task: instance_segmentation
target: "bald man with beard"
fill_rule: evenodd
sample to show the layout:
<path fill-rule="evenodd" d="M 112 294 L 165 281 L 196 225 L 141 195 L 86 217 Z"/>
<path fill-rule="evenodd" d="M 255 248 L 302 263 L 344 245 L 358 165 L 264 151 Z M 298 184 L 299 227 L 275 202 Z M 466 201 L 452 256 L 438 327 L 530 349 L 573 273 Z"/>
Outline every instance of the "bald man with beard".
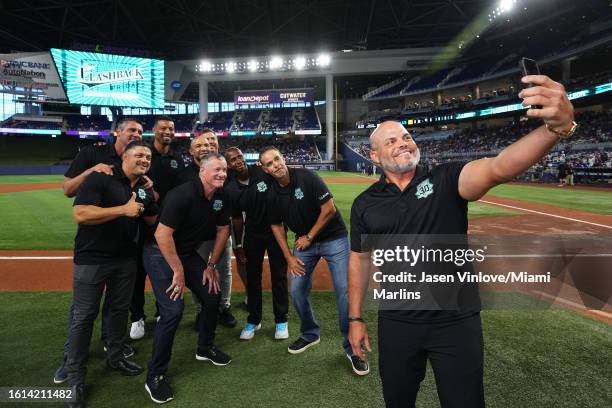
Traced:
<path fill-rule="evenodd" d="M 535 164 L 561 140 L 572 136 L 577 127 L 572 106 L 562 85 L 543 75 L 522 77 L 522 82 L 534 85 L 520 93 L 524 106 L 541 105 L 541 109 L 528 108 L 527 117 L 543 119 L 544 124 L 507 147 L 495 157 L 465 162 L 443 163 L 431 170 L 419 165 L 420 150 L 410 134 L 399 122 L 385 121 L 372 132 L 370 139 L 372 161 L 383 169 L 384 176 L 355 199 L 351 212 L 351 250 L 349 262 L 349 340 L 356 355 L 365 359 L 365 352 L 371 350 L 366 324 L 361 314 L 368 284 L 371 255 L 367 235 L 401 236 L 454 235 L 467 242 L 468 220 L 467 216 L 468 202 L 478 200 L 495 186 L 512 180 Z M 378 317 L 378 339 L 380 371 L 386 407 L 414 407 L 420 384 L 425 376 L 427 360 L 431 363 L 442 408 L 485 407 L 483 382 L 484 352 L 478 286 L 443 284 L 445 293 L 458 296 L 457 301 L 452 295 L 435 299 L 451 304 L 430 310 L 421 310 L 413 299 L 393 303 L 391 308 L 381 300 Z M 429 263 L 421 262 L 414 268 L 405 264 L 399 265 L 403 270 L 421 275 L 421 268 L 429 268 Z M 469 261 L 461 268 L 468 271 L 474 268 Z M 446 268 L 445 263 L 437 263 L 435 268 Z M 434 288 L 429 285 L 428 290 L 435 294 Z"/>

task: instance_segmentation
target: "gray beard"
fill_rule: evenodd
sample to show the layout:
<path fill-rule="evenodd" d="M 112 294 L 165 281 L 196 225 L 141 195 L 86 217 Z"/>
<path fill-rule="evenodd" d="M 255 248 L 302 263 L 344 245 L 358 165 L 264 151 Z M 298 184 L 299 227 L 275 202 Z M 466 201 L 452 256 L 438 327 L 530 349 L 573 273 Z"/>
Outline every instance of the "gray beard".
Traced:
<path fill-rule="evenodd" d="M 392 173 L 404 173 L 412 171 L 416 168 L 420 161 L 420 151 L 417 147 L 414 156 L 411 161 L 403 165 L 401 165 L 391 161 L 381 160 L 380 165 L 384 171 Z"/>

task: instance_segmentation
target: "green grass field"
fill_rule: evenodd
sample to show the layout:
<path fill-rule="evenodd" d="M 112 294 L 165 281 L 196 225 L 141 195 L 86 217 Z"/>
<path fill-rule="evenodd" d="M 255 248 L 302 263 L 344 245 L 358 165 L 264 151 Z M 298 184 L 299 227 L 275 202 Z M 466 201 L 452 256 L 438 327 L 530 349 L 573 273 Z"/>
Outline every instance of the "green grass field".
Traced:
<path fill-rule="evenodd" d="M 273 329 L 270 296 L 267 292 L 264 298 L 264 327 L 250 343 L 238 341 L 239 329 L 218 328 L 217 344 L 234 358 L 228 367 L 217 367 L 195 360 L 196 333 L 192 331 L 193 311 L 189 301 L 173 349 L 173 356 L 168 375 L 175 389 L 177 399 L 170 404 L 179 407 L 207 406 L 246 407 L 382 407 L 383 403 L 376 354 L 371 355 L 372 373 L 365 377 L 357 377 L 350 370 L 348 361 L 342 353 L 340 337 L 337 331 L 336 310 L 332 292 L 316 292 L 313 296 L 314 306 L 323 331 L 320 345 L 300 355 L 290 355 L 285 351 L 289 341 L 279 342 L 272 340 Z M 485 390 L 489 407 L 606 407 L 609 402 L 609 365 L 612 330 L 611 326 L 563 310 L 495 311 L 482 312 L 485 341 Z M 66 315 L 70 300 L 70 293 L 0 293 L 0 304 L 4 326 L 12 329 L 0 331 L 0 359 L 3 368 L 0 372 L 0 385 L 5 386 L 50 386 L 53 373 L 61 357 L 66 331 Z M 93 333 L 88 375 L 89 399 L 91 407 L 119 407 L 152 405 L 144 389 L 144 375 L 135 378 L 116 375 L 106 369 L 97 326 Z M 430 369 L 420 391 L 418 407 L 438 407 L 433 376 Z M 137 350 L 135 361 L 145 365 L 150 357 L 152 322 L 144 339 L 133 343 Z M 366 312 L 370 332 L 375 339 L 376 323 L 374 312 Z M 297 319 L 292 310 L 289 320 L 292 337 L 297 334 Z M 236 308 L 237 319 L 244 323 L 246 312 Z M 152 313 L 152 295 L 148 293 L 147 307 Z M 242 295 L 234 297 L 235 304 L 242 300 Z"/>
<path fill-rule="evenodd" d="M 53 250 L 72 249 L 76 227 L 72 219 L 71 206 L 72 200 L 65 197 L 60 189 L 50 189 L 0 194 L 0 223 L 3 227 L 0 231 L 0 250 Z M 355 197 L 369 186 L 369 183 L 350 184 L 329 182 L 328 185 L 334 196 L 335 202 L 341 213 L 346 224 L 350 229 L 350 208 Z M 515 212 L 480 203 L 470 203 L 469 216 L 473 219 L 491 216 L 505 216 L 518 214 Z M 53 182 L 53 176 L 14 176 L 0 181 L 6 184 L 44 182 Z M 289 242 L 293 244 L 293 237 L 290 233 Z M 20 177 L 25 178 L 20 181 Z"/>
<path fill-rule="evenodd" d="M 213 405 L 231 407 L 382 407 L 383 403 L 376 355 L 371 355 L 372 373 L 362 378 L 355 376 L 350 370 L 348 361 L 341 351 L 341 341 L 337 328 L 336 309 L 332 292 L 315 292 L 312 298 L 322 330 L 322 343 L 306 353 L 294 356 L 286 352 L 287 342 L 272 341 L 273 320 L 269 293 L 264 293 L 264 327 L 250 343 L 238 341 L 239 329 L 218 328 L 217 344 L 235 359 L 228 367 L 217 367 L 194 360 L 196 333 L 192 331 L 193 313 L 191 303 L 187 302 L 185 316 L 175 342 L 169 375 L 177 397 L 171 406 L 184 407 Z M 566 310 L 538 310 L 536 305 L 526 310 L 487 310 L 482 313 L 485 339 L 485 391 L 488 407 L 602 407 L 610 405 L 610 374 L 608 361 L 612 358 L 612 327 Z M 66 333 L 66 316 L 71 297 L 69 293 L 58 292 L 20 293 L 0 292 L 0 308 L 4 330 L 0 331 L 0 386 L 52 386 L 51 378 L 61 356 Z M 64 197 L 60 189 L 0 194 L 0 249 L 72 249 L 75 227 L 71 217 L 71 199 Z M 114 407 L 152 405 L 144 389 L 144 375 L 134 378 L 118 376 L 106 370 L 97 325 L 93 336 L 88 376 L 88 394 L 91 407 Z M 612 213 L 612 195 L 608 192 L 577 191 L 526 186 L 501 186 L 492 191 L 495 195 L 608 214 Z M 328 183 L 348 227 L 350 207 L 355 197 L 371 183 L 344 184 L 332 182 Z M 497 216 L 514 216 L 519 213 L 480 203 L 469 203 L 469 219 Z M 417 406 L 424 407 L 439 407 L 432 373 L 430 369 L 422 385 Z M 2 176 L 0 184 L 61 182 L 63 176 Z M 133 344 L 138 349 L 134 360 L 145 365 L 151 353 L 151 334 L 154 327 L 150 324 L 146 338 Z M 376 350 L 376 312 L 365 312 Z M 290 307 L 290 331 L 293 338 L 297 333 L 299 321 Z M 349 173 L 331 173 L 323 177 L 364 177 Z M 234 307 L 240 325 L 246 320 L 246 312 Z M 147 310 L 152 315 L 153 296 L 147 292 Z M 242 301 L 243 294 L 235 294 L 234 306 Z M 513 305 L 514 298 L 502 298 L 505 305 Z"/>

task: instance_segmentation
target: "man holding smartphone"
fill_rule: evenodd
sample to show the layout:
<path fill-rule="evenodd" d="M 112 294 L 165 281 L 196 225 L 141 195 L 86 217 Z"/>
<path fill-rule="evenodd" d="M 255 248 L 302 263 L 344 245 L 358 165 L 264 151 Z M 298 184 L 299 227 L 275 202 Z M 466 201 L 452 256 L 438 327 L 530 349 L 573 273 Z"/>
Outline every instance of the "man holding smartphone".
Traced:
<path fill-rule="evenodd" d="M 577 128 L 573 108 L 562 85 L 543 75 L 524 76 L 521 82 L 533 85 L 518 94 L 524 106 L 541 105 L 541 109 L 527 109 L 528 118 L 542 119 L 544 124 L 507 147 L 495 157 L 476 160 L 465 163 L 446 163 L 429 170 L 419 165 L 420 151 L 411 136 L 399 122 L 385 121 L 370 134 L 371 160 L 383 169 L 385 177 L 357 197 L 351 209 L 351 248 L 348 279 L 349 311 L 349 340 L 355 355 L 362 359 L 366 358 L 364 350 L 371 351 L 366 324 L 361 315 L 363 299 L 369 280 L 370 253 L 362 245 L 362 235 L 375 234 L 468 234 L 467 204 L 484 196 L 492 187 L 512 180 L 536 163 L 554 147 L 559 140 L 571 137 Z M 483 367 L 484 351 L 479 302 L 457 310 L 412 310 L 407 304 L 400 310 L 379 310 L 379 358 L 384 397 L 387 407 L 414 407 L 420 384 L 425 376 L 427 359 L 431 364 L 435 375 L 438 394 L 442 408 L 484 407 Z"/>

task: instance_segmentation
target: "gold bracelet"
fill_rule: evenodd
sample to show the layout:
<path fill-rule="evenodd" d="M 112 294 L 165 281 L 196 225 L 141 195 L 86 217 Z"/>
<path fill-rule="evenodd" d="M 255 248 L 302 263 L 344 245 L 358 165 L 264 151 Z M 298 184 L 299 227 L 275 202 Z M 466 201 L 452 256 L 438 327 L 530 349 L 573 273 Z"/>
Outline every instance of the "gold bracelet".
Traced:
<path fill-rule="evenodd" d="M 545 126 L 547 130 L 555 134 L 559 137 L 559 140 L 562 140 L 567 139 L 574 135 L 579 125 L 574 121 L 572 121 L 572 127 L 567 131 L 561 131 L 550 126 L 546 123 Z"/>

